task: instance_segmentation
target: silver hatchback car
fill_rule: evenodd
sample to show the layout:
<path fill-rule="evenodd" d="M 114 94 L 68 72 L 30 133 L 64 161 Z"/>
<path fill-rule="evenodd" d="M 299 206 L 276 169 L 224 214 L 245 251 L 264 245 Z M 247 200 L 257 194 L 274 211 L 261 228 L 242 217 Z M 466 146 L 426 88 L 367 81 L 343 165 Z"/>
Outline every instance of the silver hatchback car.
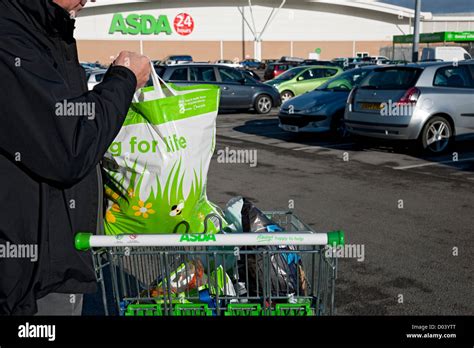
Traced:
<path fill-rule="evenodd" d="M 384 139 L 405 140 L 417 140 L 420 146 L 429 153 L 440 153 L 447 150 L 455 136 L 460 137 L 474 134 L 474 61 L 464 61 L 460 62 L 444 62 L 398 65 L 377 68 L 366 77 L 359 86 L 351 91 L 346 106 L 344 119 L 348 131 L 352 134 Z"/>

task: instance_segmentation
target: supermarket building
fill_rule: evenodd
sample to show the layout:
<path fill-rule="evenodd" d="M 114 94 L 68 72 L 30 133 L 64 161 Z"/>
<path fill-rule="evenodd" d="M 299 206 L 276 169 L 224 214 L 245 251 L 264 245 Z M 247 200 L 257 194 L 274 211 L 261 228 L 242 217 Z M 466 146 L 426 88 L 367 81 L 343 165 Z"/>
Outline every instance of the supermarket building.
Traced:
<path fill-rule="evenodd" d="M 352 1 L 346 0 L 270 0 L 266 1 L 236 0 L 176 0 L 172 1 L 152 0 L 100 0 L 88 4 L 77 19 L 76 34 L 81 61 L 109 63 L 120 50 L 139 51 L 153 59 L 161 59 L 170 54 L 191 54 L 195 61 L 214 61 L 218 59 L 240 60 L 244 58 L 270 59 L 285 56 L 308 57 L 317 51 L 321 60 L 360 55 L 379 55 L 392 46 L 393 36 L 412 34 L 414 10 L 369 0 Z M 434 15 L 428 12 L 422 12 L 421 33 L 448 31 L 464 32 L 474 31 L 474 15 Z"/>

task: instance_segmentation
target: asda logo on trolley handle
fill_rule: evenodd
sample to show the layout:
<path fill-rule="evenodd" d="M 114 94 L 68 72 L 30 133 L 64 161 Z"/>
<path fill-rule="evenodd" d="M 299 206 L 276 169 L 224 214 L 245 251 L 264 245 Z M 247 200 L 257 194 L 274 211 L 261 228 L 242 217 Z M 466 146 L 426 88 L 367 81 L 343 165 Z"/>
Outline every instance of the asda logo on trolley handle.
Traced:
<path fill-rule="evenodd" d="M 207 242 L 211 241 L 216 242 L 216 236 L 211 234 L 185 234 L 181 236 L 180 241 L 181 242 Z"/>
<path fill-rule="evenodd" d="M 134 13 L 126 15 L 118 13 L 113 16 L 109 31 L 110 34 L 120 33 L 124 35 L 160 35 L 158 34 L 172 35 L 174 28 L 174 32 L 182 36 L 190 35 L 194 30 L 194 20 L 192 16 L 186 13 L 180 13 L 173 18 L 173 27 L 167 15 L 160 15 L 156 16 L 148 14 L 138 14 Z"/>

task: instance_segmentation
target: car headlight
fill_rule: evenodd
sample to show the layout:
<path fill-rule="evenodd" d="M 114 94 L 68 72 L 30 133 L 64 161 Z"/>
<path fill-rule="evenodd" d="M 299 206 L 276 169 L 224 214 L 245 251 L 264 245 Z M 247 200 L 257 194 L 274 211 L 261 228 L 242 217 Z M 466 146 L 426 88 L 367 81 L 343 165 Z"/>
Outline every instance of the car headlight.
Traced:
<path fill-rule="evenodd" d="M 316 113 L 320 111 L 325 108 L 326 105 L 324 104 L 317 104 L 305 110 L 306 113 Z"/>

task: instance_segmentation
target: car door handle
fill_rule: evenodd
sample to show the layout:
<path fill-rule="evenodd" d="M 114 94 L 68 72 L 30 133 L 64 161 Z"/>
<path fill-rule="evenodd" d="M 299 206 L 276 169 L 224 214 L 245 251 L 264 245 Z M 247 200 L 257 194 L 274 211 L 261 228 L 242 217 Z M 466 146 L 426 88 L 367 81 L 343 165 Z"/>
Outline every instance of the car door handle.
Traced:
<path fill-rule="evenodd" d="M 223 90 L 228 90 L 230 88 L 226 87 L 223 87 Z"/>

